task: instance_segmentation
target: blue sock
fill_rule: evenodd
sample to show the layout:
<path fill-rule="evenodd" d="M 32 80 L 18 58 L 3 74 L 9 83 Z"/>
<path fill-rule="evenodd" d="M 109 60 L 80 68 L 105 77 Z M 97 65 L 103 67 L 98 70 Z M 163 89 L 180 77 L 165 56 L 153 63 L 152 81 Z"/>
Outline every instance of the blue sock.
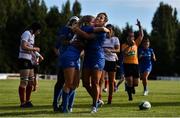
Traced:
<path fill-rule="evenodd" d="M 55 105 L 56 104 L 57 105 L 60 100 L 60 99 L 62 95 L 62 88 L 58 87 L 55 86 L 54 93 L 53 104 Z"/>
<path fill-rule="evenodd" d="M 62 93 L 62 91 L 63 85 L 62 85 L 57 82 L 54 87 L 54 94 L 53 103 L 57 104 L 60 100 Z"/>
<path fill-rule="evenodd" d="M 70 90 L 69 95 L 69 101 L 68 108 L 72 108 L 73 106 L 75 95 L 76 91 L 75 93 L 75 90 Z"/>
<path fill-rule="evenodd" d="M 98 108 L 99 104 L 99 102 L 97 100 L 95 107 Z"/>
<path fill-rule="evenodd" d="M 66 113 L 67 111 L 68 113 L 67 104 L 68 106 L 69 97 L 69 93 L 67 93 L 63 91 L 62 96 L 62 112 Z"/>
<path fill-rule="evenodd" d="M 145 87 L 144 85 L 144 91 L 147 91 L 148 90 L 146 85 Z"/>

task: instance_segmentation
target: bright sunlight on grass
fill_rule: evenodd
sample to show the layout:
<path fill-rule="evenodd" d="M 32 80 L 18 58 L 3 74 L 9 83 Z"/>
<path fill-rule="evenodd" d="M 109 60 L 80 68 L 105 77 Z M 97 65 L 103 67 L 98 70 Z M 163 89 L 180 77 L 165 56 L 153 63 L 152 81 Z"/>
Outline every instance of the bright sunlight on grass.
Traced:
<path fill-rule="evenodd" d="M 114 94 L 112 104 L 110 105 L 105 104 L 103 107 L 99 108 L 98 112 L 94 114 L 91 114 L 90 111 L 92 101 L 84 88 L 83 88 L 81 84 L 77 91 L 73 112 L 66 114 L 58 113 L 54 113 L 52 109 L 52 101 L 54 85 L 56 81 L 54 80 L 39 80 L 39 88 L 37 92 L 32 92 L 32 102 L 35 106 L 33 108 L 29 108 L 23 109 L 19 107 L 18 88 L 19 80 L 0 80 L 0 116 L 3 117 L 9 116 L 7 117 L 64 117 L 62 116 L 69 117 L 180 117 L 180 81 L 160 81 L 156 80 L 152 81 L 149 81 L 149 96 L 143 96 L 142 94 L 143 88 L 140 82 L 139 86 L 136 91 L 137 91 L 133 101 L 128 101 L 127 95 L 124 89 L 124 84 L 120 85 L 119 91 Z M 139 110 L 138 105 L 143 99 L 151 102 L 152 108 L 149 110 Z M 107 102 L 107 93 L 103 93 L 103 99 L 106 104 Z"/>

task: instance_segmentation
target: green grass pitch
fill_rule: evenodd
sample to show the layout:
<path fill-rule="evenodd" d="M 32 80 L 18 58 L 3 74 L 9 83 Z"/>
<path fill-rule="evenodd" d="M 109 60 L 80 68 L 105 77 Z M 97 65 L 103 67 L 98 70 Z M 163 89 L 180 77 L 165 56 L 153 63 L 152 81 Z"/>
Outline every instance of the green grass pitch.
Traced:
<path fill-rule="evenodd" d="M 0 80 L 0 117 L 180 117 L 180 81 L 165 81 L 159 80 L 149 81 L 149 96 L 143 96 L 142 94 L 143 88 L 141 83 L 139 83 L 139 87 L 136 88 L 136 93 L 133 101 L 128 101 L 127 95 L 124 89 L 124 84 L 120 85 L 119 91 L 114 93 L 113 100 L 111 105 L 107 105 L 107 93 L 103 93 L 103 99 L 105 103 L 104 107 L 99 108 L 97 113 L 91 115 L 90 110 L 92 101 L 85 89 L 81 83 L 77 91 L 73 111 L 72 113 L 63 114 L 61 113 L 54 113 L 52 109 L 52 102 L 54 85 L 56 81 L 54 80 L 39 80 L 39 86 L 38 91 L 32 93 L 32 102 L 35 106 L 33 108 L 29 108 L 23 109 L 19 107 L 19 103 L 18 90 L 19 80 L 13 80 L 7 79 L 9 80 Z M 151 102 L 152 108 L 149 110 L 139 110 L 138 105 L 142 100 L 147 100 Z"/>

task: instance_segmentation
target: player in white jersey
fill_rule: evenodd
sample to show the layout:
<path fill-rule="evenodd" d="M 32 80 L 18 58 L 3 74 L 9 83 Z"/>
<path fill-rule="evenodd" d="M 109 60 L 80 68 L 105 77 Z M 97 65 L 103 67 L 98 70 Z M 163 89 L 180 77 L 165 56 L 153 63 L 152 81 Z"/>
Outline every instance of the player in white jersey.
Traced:
<path fill-rule="evenodd" d="M 111 104 L 112 100 L 112 96 L 114 91 L 114 84 L 116 73 L 116 62 L 118 59 L 117 55 L 116 53 L 120 52 L 120 43 L 118 37 L 115 37 L 114 35 L 113 26 L 110 24 L 109 24 L 105 27 L 107 28 L 111 31 L 110 32 L 107 36 L 107 37 L 103 45 L 103 46 L 105 53 L 105 65 L 101 80 L 104 79 L 105 72 L 107 72 L 109 81 L 109 89 L 108 104 Z"/>
<path fill-rule="evenodd" d="M 40 50 L 40 48 L 38 47 L 34 47 L 34 43 L 35 37 L 36 35 L 40 34 L 41 25 L 38 23 L 32 23 L 32 24 L 21 36 L 20 48 L 19 55 L 19 63 L 20 77 L 19 94 L 20 102 L 20 107 L 24 108 L 28 107 L 32 107 L 33 106 L 30 100 L 31 92 L 32 92 L 33 82 L 34 82 L 33 79 L 34 74 L 32 62 L 32 53 L 37 51 L 38 53 Z"/>

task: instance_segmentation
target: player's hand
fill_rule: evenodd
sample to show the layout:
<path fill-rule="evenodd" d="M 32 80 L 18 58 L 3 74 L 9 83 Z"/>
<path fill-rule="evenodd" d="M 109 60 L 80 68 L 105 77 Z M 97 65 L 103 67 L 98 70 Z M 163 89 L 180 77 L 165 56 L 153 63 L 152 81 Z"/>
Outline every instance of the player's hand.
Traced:
<path fill-rule="evenodd" d="M 104 49 L 105 53 L 106 53 L 110 54 L 111 52 L 111 50 L 107 48 Z"/>
<path fill-rule="evenodd" d="M 33 47 L 33 51 L 35 51 L 40 52 L 40 48 L 38 47 Z"/>
<path fill-rule="evenodd" d="M 35 91 L 33 92 L 37 91 L 38 87 L 38 85 L 34 85 L 36 86 L 33 86 L 33 90 L 31 91 Z"/>
<path fill-rule="evenodd" d="M 136 24 L 140 29 L 141 27 L 141 23 L 137 18 L 137 24 Z"/>
<path fill-rule="evenodd" d="M 42 56 L 40 56 L 39 59 L 40 62 L 44 60 L 44 57 Z"/>
<path fill-rule="evenodd" d="M 108 28 L 104 27 L 103 28 L 106 33 L 110 33 L 110 30 Z"/>

